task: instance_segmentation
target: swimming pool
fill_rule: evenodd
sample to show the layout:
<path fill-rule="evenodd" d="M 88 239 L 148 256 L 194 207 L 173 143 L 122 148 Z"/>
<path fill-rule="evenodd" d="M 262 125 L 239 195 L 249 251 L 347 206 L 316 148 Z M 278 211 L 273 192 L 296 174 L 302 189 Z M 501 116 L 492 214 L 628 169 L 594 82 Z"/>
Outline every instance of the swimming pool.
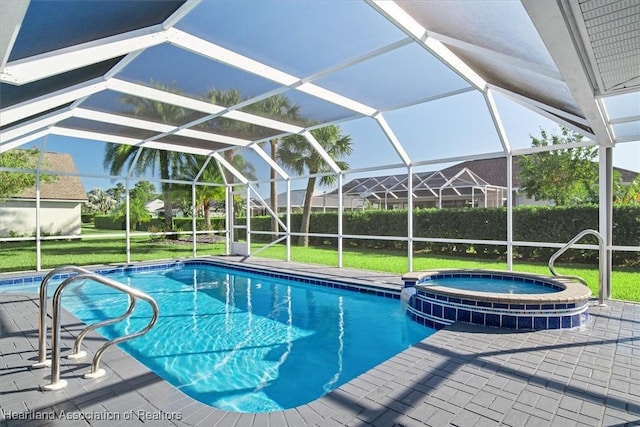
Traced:
<path fill-rule="evenodd" d="M 179 389 L 203 403 L 225 410 L 257 413 L 291 408 L 314 400 L 430 335 L 435 331 L 411 321 L 401 309 L 397 293 L 367 289 L 346 283 L 298 277 L 287 280 L 279 274 L 268 275 L 221 267 L 199 262 L 187 262 L 164 269 L 118 273 L 108 276 L 148 293 L 156 300 L 161 310 L 157 326 L 146 335 L 123 344 L 121 348 Z M 128 302 L 124 295 L 92 283 L 81 286 L 71 285 L 63 297 L 63 306 L 78 318 L 88 323 L 123 313 Z M 139 329 L 151 315 L 149 308 L 142 303 L 127 322 L 99 329 L 100 333 L 109 338 Z M 30 289 L 35 292 L 35 282 Z"/>
<path fill-rule="evenodd" d="M 438 329 L 456 322 L 470 323 L 483 326 L 525 330 L 559 329 L 579 327 L 589 322 L 588 307 L 591 292 L 589 288 L 568 278 L 552 277 L 526 273 L 470 269 L 450 269 L 439 271 L 425 271 L 408 273 L 403 276 L 405 287 L 402 292 L 409 316 L 419 323 Z"/>

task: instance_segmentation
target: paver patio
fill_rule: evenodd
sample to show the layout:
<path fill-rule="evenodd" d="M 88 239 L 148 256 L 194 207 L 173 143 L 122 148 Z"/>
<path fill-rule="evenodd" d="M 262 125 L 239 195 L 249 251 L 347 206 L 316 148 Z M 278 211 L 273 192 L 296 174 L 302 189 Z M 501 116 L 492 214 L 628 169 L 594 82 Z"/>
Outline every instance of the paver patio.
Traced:
<path fill-rule="evenodd" d="M 48 369 L 34 370 L 29 367 L 37 359 L 37 298 L 33 295 L 0 295 L 0 416 L 2 426 L 32 425 L 97 426 L 129 425 L 276 426 L 324 425 L 329 426 L 473 426 L 498 425 L 521 426 L 640 426 L 640 304 L 612 301 L 606 306 L 591 306 L 592 322 L 580 329 L 524 332 L 484 328 L 457 323 L 438 332 L 314 402 L 293 409 L 262 414 L 240 414 L 218 410 L 197 402 L 161 379 L 118 348 L 111 348 L 104 354 L 103 363 L 108 375 L 93 381 L 81 377 L 88 370 L 89 361 L 73 362 L 63 359 L 61 374 L 70 383 L 63 390 L 42 392 L 40 386 L 47 383 Z M 349 277 L 399 287 L 401 277 L 388 274 L 264 260 L 225 257 L 225 260 L 327 276 Z M 70 349 L 82 323 L 66 312 L 63 316 L 63 352 Z M 85 345 L 92 353 L 105 341 L 96 334 L 87 336 Z"/>

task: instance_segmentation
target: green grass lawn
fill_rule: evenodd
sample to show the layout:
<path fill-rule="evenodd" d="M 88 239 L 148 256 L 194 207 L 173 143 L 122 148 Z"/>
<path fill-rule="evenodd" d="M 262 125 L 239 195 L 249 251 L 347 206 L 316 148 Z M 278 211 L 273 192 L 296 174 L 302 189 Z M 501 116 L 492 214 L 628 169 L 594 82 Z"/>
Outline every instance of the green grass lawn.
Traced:
<path fill-rule="evenodd" d="M 81 233 L 84 237 L 85 235 L 116 234 L 122 234 L 124 237 L 125 231 L 123 230 L 116 230 L 96 229 L 93 223 L 86 223 L 81 225 Z"/>
<path fill-rule="evenodd" d="M 53 240 L 42 242 L 42 268 L 46 269 L 68 264 L 83 265 L 114 264 L 126 262 L 124 237 L 112 238 L 101 238 L 96 235 L 101 233 L 89 233 L 92 238 L 64 241 Z M 406 252 L 382 250 L 356 250 L 351 249 L 343 251 L 343 267 L 402 274 L 408 271 Z M 131 241 L 131 258 L 133 262 L 139 261 L 187 258 L 193 256 L 190 241 L 155 240 L 147 236 L 132 236 Z M 2 242 L 0 246 L 0 272 L 28 271 L 36 269 L 35 242 Z M 457 258 L 417 254 L 413 258 L 415 271 L 422 270 L 448 268 L 476 268 L 506 270 L 506 262 L 494 261 L 475 258 Z M 612 298 L 631 301 L 640 301 L 640 268 L 614 268 L 612 275 Z M 338 261 L 337 252 L 331 248 L 305 248 L 293 246 L 291 250 L 291 261 L 323 265 L 336 266 Z M 556 264 L 557 271 L 561 274 L 579 276 L 586 280 L 594 295 L 597 296 L 598 273 L 597 266 L 585 265 L 563 265 L 560 258 Z M 539 274 L 550 275 L 546 264 L 514 263 L 514 270 Z M 198 256 L 224 254 L 224 242 L 214 243 L 198 244 Z M 285 260 L 285 248 L 280 244 L 260 252 L 257 256 Z M 255 251 L 263 245 L 252 245 Z"/>
<path fill-rule="evenodd" d="M 110 238 L 94 238 L 64 241 L 52 240 L 42 242 L 42 268 L 47 269 L 62 265 L 94 265 L 122 263 L 126 262 L 126 249 L 124 237 Z M 160 241 L 151 239 L 147 236 L 132 236 L 131 241 L 131 261 L 135 262 L 142 261 L 184 258 L 193 256 L 192 248 L 190 242 Z M 0 246 L 0 272 L 24 271 L 35 270 L 36 262 L 35 242 L 2 242 Z M 210 244 L 198 244 L 198 255 L 224 254 L 224 243 L 212 243 Z"/>
<path fill-rule="evenodd" d="M 343 254 L 343 267 L 403 274 L 408 271 L 406 252 L 379 251 L 373 250 L 345 250 Z M 473 268 L 503 270 L 507 269 L 506 262 L 494 261 L 475 258 L 460 258 L 426 255 L 414 255 L 413 261 L 414 271 L 447 268 Z M 612 272 L 612 298 L 631 301 L 640 301 L 640 268 L 615 268 Z M 291 247 L 291 261 L 328 265 L 337 265 L 338 258 L 335 249 Z M 585 265 L 564 265 L 559 258 L 555 266 L 559 274 L 577 276 L 581 277 L 586 280 L 594 296 L 598 296 L 598 280 L 599 276 L 597 266 Z M 513 270 L 545 275 L 551 275 L 546 264 L 525 263 L 514 263 Z M 275 246 L 259 253 L 258 256 L 284 259 L 285 253 L 284 247 Z"/>

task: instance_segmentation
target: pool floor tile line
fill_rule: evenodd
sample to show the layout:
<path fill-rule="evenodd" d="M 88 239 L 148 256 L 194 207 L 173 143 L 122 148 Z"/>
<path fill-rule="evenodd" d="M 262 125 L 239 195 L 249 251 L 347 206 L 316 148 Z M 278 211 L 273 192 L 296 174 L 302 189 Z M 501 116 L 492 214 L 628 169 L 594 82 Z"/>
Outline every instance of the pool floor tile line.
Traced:
<path fill-rule="evenodd" d="M 592 322 L 578 329 L 526 332 L 492 329 L 466 324 L 452 324 L 318 400 L 294 409 L 263 414 L 238 414 L 215 409 L 194 400 L 161 379 L 115 346 L 104 352 L 102 364 L 108 375 L 95 381 L 81 378 L 89 368 L 90 358 L 75 362 L 62 359 L 61 374 L 70 384 L 61 391 L 42 392 L 39 387 L 48 382 L 49 369 L 33 370 L 28 367 L 37 359 L 37 298 L 33 295 L 0 295 L 0 426 L 64 425 L 93 426 L 141 425 L 168 426 L 379 426 L 383 427 L 495 425 L 518 426 L 624 426 L 640 425 L 640 304 L 612 301 L 605 307 L 591 306 Z M 268 268 L 343 280 L 354 279 L 384 283 L 391 288 L 402 286 L 401 276 L 253 258 L 221 257 L 224 262 L 237 262 L 258 268 Z M 66 326 L 62 334 L 63 356 L 69 352 L 82 323 L 64 311 L 61 322 Z M 104 340 L 95 334 L 89 334 L 83 343 L 91 357 Z M 51 420 L 33 418 L 48 416 L 55 409 L 58 418 Z M 62 410 L 68 418 L 59 419 Z"/>

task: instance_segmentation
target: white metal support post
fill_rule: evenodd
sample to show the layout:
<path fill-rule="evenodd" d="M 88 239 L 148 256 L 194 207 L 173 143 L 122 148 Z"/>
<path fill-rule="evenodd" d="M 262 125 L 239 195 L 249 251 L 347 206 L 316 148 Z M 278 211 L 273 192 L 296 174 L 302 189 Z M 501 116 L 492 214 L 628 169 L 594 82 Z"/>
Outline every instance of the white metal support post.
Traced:
<path fill-rule="evenodd" d="M 510 144 L 491 89 L 484 90 L 484 97 L 495 128 L 507 160 L 507 214 L 507 267 L 508 271 L 512 271 L 513 267 L 513 178 L 513 152 Z"/>
<path fill-rule="evenodd" d="M 289 262 L 291 261 L 291 182 L 290 178 L 286 178 L 286 222 L 287 226 L 286 235 L 286 261 Z"/>
<path fill-rule="evenodd" d="M 338 177 L 338 223 L 337 225 L 338 239 L 337 243 L 338 247 L 338 266 L 340 269 L 343 265 L 343 210 L 344 206 L 343 197 L 343 174 L 339 172 Z"/>
<path fill-rule="evenodd" d="M 407 203 L 408 211 L 407 222 L 408 220 L 407 227 L 408 243 L 407 247 L 408 263 L 408 272 L 413 272 L 413 168 L 410 164 L 407 169 L 408 174 Z"/>
<path fill-rule="evenodd" d="M 36 216 L 35 220 L 36 222 L 35 226 L 36 230 L 36 271 L 41 271 L 42 258 L 41 249 L 41 234 L 40 230 L 41 224 L 41 205 L 40 182 L 40 164 L 36 169 L 35 175 L 36 187 L 36 198 L 35 202 L 36 206 Z"/>
<path fill-rule="evenodd" d="M 228 256 L 231 251 L 231 241 L 233 234 L 233 228 L 234 224 L 233 218 L 234 214 L 233 207 L 233 193 L 231 185 L 227 184 L 226 186 L 225 199 L 225 213 L 226 211 L 225 226 L 226 229 L 225 234 L 225 252 Z"/>
<path fill-rule="evenodd" d="M 130 218 L 130 199 L 129 195 L 130 191 L 130 179 L 135 169 L 135 167 L 144 149 L 141 145 L 137 151 L 132 162 L 129 167 L 129 170 L 125 179 L 125 186 L 126 190 L 125 197 L 125 219 L 126 223 L 125 225 L 126 247 L 126 260 L 127 264 L 131 262 Z"/>
<path fill-rule="evenodd" d="M 599 265 L 605 269 L 601 275 L 603 283 L 598 284 L 603 291 L 605 300 L 611 298 L 611 266 L 612 224 L 612 202 L 613 198 L 612 191 L 613 174 L 612 153 L 612 147 L 599 146 L 599 231 L 605 243 L 605 256 L 604 263 L 601 259 Z"/>
<path fill-rule="evenodd" d="M 196 230 L 197 230 L 196 223 L 197 225 L 196 216 L 197 212 L 196 211 L 196 187 L 195 180 L 192 184 L 191 198 L 192 216 L 192 256 L 195 257 L 197 256 L 197 237 Z M 205 206 L 204 209 L 208 209 L 208 206 Z"/>
<path fill-rule="evenodd" d="M 247 256 L 251 254 L 250 244 L 251 244 L 250 234 L 250 230 L 251 224 L 250 226 L 251 210 L 251 187 L 248 185 L 246 185 L 246 204 L 245 208 L 246 214 L 245 212 L 246 218 L 246 254 Z"/>
<path fill-rule="evenodd" d="M 43 164 L 44 154 L 46 152 L 47 136 L 43 140 L 42 146 L 37 161 L 35 174 L 36 200 L 35 199 L 36 207 L 36 225 L 35 223 L 36 231 L 36 271 L 41 271 L 42 266 L 41 225 L 41 176 L 40 171 Z"/>
<path fill-rule="evenodd" d="M 125 226 L 126 248 L 126 262 L 128 265 L 131 261 L 130 228 L 130 179 L 128 175 L 125 180 L 125 186 L 126 190 L 125 197 Z M 140 153 L 140 150 L 137 152 Z"/>
<path fill-rule="evenodd" d="M 507 153 L 507 165 L 506 163 L 507 170 L 507 216 L 506 220 L 507 224 L 507 270 L 512 272 L 513 268 L 513 193 L 513 157 L 511 153 Z"/>

